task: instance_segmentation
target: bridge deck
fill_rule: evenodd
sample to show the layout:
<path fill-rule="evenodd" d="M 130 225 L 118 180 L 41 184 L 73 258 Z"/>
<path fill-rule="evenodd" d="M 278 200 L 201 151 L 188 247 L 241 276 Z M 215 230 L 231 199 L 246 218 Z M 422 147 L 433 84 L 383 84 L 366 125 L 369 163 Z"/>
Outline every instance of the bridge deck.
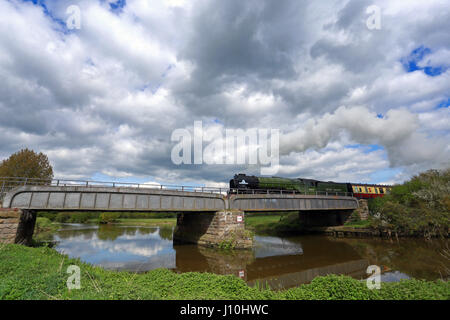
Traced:
<path fill-rule="evenodd" d="M 212 212 L 223 210 L 239 210 L 248 212 L 267 211 L 285 211 L 340 210 L 352 210 L 358 207 L 357 199 L 349 196 L 327 195 L 281 194 L 233 194 L 227 195 L 223 193 L 171 190 L 148 188 L 76 186 L 22 186 L 11 190 L 6 193 L 2 204 L 3 208 L 12 208 L 42 210 L 52 210 L 117 211 L 164 211 L 193 212 L 197 211 Z"/>

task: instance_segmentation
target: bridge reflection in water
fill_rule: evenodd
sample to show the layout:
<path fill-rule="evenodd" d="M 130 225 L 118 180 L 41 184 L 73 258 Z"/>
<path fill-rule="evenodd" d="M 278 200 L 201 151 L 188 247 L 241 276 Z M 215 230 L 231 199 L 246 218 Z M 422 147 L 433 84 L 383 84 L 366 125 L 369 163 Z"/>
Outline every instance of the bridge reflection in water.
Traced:
<path fill-rule="evenodd" d="M 175 271 L 180 272 L 198 271 L 211 272 L 218 274 L 232 274 L 244 279 L 250 285 L 266 283 L 273 289 L 280 289 L 294 287 L 304 283 L 309 283 L 317 276 L 323 276 L 329 274 L 343 274 L 362 279 L 367 276 L 366 271 L 369 264 L 368 260 L 364 259 L 349 245 L 345 243 L 330 241 L 323 237 L 304 237 L 288 240 L 272 237 L 260 237 L 256 236 L 256 245 L 253 251 L 235 251 L 227 254 L 213 249 L 198 247 L 192 247 L 188 249 L 184 246 L 173 246 L 176 251 L 176 266 Z"/>

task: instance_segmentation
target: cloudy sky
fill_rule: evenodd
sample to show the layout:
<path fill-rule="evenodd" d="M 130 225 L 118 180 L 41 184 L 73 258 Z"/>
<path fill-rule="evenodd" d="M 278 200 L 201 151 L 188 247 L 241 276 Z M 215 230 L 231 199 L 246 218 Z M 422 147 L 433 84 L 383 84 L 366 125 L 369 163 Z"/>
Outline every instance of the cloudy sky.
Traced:
<path fill-rule="evenodd" d="M 259 166 L 207 165 L 175 165 L 171 159 L 171 151 L 176 143 L 170 137 L 177 128 L 192 130 L 195 121 L 202 121 L 204 129 L 219 132 L 229 129 L 280 129 L 280 166 L 277 176 L 302 177 L 340 181 L 384 183 L 400 182 L 425 169 L 449 167 L 450 154 L 450 8 L 447 0 L 361 0 L 345 1 L 209 0 L 35 1 L 0 0 L 0 160 L 25 147 L 46 153 L 54 167 L 56 177 L 127 181 L 216 185 L 227 181 L 236 173 L 259 174 Z M 373 12 L 367 9 L 372 6 L 380 9 L 380 28 L 373 28 Z M 73 20 L 75 12 L 67 9 L 75 4 L 80 10 L 80 20 Z"/>

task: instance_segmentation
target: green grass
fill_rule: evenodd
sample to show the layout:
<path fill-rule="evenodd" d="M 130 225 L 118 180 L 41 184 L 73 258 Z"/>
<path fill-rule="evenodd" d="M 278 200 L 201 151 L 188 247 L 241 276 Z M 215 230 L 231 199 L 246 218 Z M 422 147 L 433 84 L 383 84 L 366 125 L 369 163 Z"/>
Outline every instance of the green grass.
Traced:
<path fill-rule="evenodd" d="M 305 231 L 305 228 L 301 224 L 297 213 L 289 213 L 285 214 L 260 216 L 254 215 L 246 217 L 246 227 L 258 234 L 267 235 L 297 235 Z M 372 220 L 366 220 L 364 221 L 360 220 L 358 221 L 348 221 L 343 226 L 345 227 L 358 229 L 365 228 L 372 228 Z"/>
<path fill-rule="evenodd" d="M 278 223 L 282 217 L 283 216 L 277 215 L 265 215 L 257 216 L 259 215 L 255 215 L 251 216 L 248 216 L 245 218 L 246 228 L 254 228 L 252 229 L 258 228 L 265 225 L 274 223 Z"/>
<path fill-rule="evenodd" d="M 372 221 L 368 219 L 369 220 L 351 221 L 347 222 L 343 225 L 346 227 L 361 228 L 368 228 L 372 227 Z"/>
<path fill-rule="evenodd" d="M 415 280 L 405 280 L 395 283 L 383 283 L 380 290 L 369 290 L 363 281 L 359 281 L 346 276 L 335 276 L 317 277 L 310 283 L 292 289 L 281 291 L 273 291 L 262 285 L 258 287 L 250 287 L 242 280 L 232 275 L 226 276 L 204 273 L 188 273 L 178 274 L 166 269 L 157 269 L 143 274 L 109 271 L 82 262 L 77 259 L 70 259 L 52 249 L 44 247 L 33 248 L 12 244 L 8 245 L 0 245 L 0 299 L 203 299 L 253 299 L 257 300 L 268 299 L 450 299 L 450 286 L 448 282 L 438 281 L 431 282 Z M 66 271 L 69 265 L 78 265 L 81 270 L 81 289 L 68 290 L 66 284 L 69 275 Z"/>
<path fill-rule="evenodd" d="M 303 228 L 298 217 L 298 213 L 287 213 L 287 214 L 267 216 L 257 216 L 257 215 L 246 217 L 246 228 L 251 230 L 257 234 L 268 235 L 281 235 L 298 234 Z"/>
<path fill-rule="evenodd" d="M 178 213 L 168 212 L 103 212 L 97 211 L 85 212 L 81 211 L 69 212 L 71 211 L 56 212 L 38 211 L 36 216 L 46 218 L 53 222 L 68 223 L 77 223 L 96 222 L 103 217 L 103 220 L 128 219 L 168 219 L 176 219 Z"/>
<path fill-rule="evenodd" d="M 51 235 L 55 233 L 60 227 L 60 223 L 55 223 L 44 217 L 37 217 L 36 222 L 33 238 L 33 242 L 34 240 L 37 244 L 38 243 L 43 240 L 45 240 L 51 238 Z"/>

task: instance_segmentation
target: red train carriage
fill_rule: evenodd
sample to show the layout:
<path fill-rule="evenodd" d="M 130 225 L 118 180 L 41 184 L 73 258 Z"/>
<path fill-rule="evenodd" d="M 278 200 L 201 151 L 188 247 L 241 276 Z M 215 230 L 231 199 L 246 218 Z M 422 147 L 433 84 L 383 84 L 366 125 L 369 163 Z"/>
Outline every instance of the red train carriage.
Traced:
<path fill-rule="evenodd" d="M 381 197 L 387 193 L 389 193 L 391 186 L 382 185 L 364 184 L 352 184 L 352 191 L 354 195 L 354 197 L 362 199 L 368 199 L 372 198 Z"/>

